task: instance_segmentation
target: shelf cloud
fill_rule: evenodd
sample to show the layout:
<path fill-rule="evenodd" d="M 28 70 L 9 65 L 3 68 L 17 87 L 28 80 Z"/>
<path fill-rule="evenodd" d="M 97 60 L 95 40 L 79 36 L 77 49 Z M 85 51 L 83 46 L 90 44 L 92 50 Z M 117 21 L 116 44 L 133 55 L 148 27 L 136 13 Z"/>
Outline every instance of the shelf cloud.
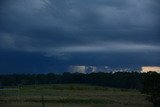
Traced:
<path fill-rule="evenodd" d="M 89 0 L 40 0 L 1 0 L 0 7 L 0 52 L 7 53 L 7 52 L 12 53 L 12 52 L 29 54 L 33 54 L 42 55 L 42 57 L 60 61 L 64 62 L 63 64 L 70 62 L 74 65 L 75 64 L 88 64 L 92 63 L 96 65 L 100 61 L 104 63 L 113 64 L 112 58 L 117 58 L 117 63 L 121 64 L 122 58 L 125 66 L 129 56 L 130 60 L 139 65 L 148 64 L 153 63 L 153 65 L 159 65 L 160 51 L 160 6 L 160 2 L 157 0 Z M 126 57 L 119 58 L 119 54 L 125 54 Z M 89 58 L 89 56 L 97 57 L 97 61 L 95 58 Z M 111 58 L 104 58 L 107 54 Z M 135 55 L 139 59 L 135 61 Z M 82 59 L 77 58 L 82 56 Z M 3 59 L 2 61 L 0 63 L 3 63 Z"/>

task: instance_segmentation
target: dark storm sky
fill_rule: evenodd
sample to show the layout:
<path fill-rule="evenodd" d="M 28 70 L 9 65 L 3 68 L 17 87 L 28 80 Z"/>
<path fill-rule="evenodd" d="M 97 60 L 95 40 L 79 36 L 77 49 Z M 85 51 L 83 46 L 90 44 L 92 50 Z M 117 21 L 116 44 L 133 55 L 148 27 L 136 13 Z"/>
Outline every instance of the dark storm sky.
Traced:
<path fill-rule="evenodd" d="M 55 72 L 64 71 L 68 65 L 95 65 L 100 66 L 102 65 L 114 67 L 125 67 L 149 65 L 160 65 L 160 4 L 159 0 L 0 0 L 0 73 L 36 73 Z"/>

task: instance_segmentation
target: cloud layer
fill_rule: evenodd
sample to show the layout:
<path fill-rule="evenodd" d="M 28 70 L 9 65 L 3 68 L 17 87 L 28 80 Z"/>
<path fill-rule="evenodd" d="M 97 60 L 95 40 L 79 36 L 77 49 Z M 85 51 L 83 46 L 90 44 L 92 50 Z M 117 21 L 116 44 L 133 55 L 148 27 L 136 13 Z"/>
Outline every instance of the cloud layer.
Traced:
<path fill-rule="evenodd" d="M 160 2 L 157 0 L 102 0 L 84 0 L 86 1 L 78 0 L 13 0 L 2 0 L 0 4 L 0 52 L 9 51 L 32 53 L 43 54 L 44 56 L 57 58 L 55 60 L 65 60 L 71 61 L 74 65 L 74 60 L 78 60 L 78 56 L 85 60 L 79 61 L 79 65 L 88 62 L 93 62 L 93 60 L 88 58 L 89 55 L 96 57 L 98 62 L 98 59 L 103 59 L 107 55 L 119 58 L 119 54 L 124 54 L 127 56 L 131 56 L 136 55 L 142 62 L 146 60 L 153 62 L 153 64 L 160 64 L 159 60 L 160 48 L 160 19 L 160 11 L 159 13 L 160 6 Z M 112 64 L 112 59 L 108 59 L 111 61 L 103 62 Z M 137 63 L 140 61 L 134 61 L 134 57 L 130 59 Z M 128 58 L 123 57 L 124 61 Z M 153 59 L 149 58 L 148 56 L 152 57 Z M 76 65 L 78 62 L 75 61 Z"/>

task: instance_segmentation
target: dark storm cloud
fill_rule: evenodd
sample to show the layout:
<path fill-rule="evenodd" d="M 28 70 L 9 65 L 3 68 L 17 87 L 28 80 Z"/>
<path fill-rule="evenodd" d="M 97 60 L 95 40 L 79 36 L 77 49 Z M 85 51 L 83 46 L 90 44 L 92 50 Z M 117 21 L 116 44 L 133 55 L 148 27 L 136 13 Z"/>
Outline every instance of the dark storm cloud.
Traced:
<path fill-rule="evenodd" d="M 137 56 L 142 62 L 146 58 L 146 60 L 151 60 L 148 55 L 148 54 L 152 57 L 156 57 L 152 62 L 159 63 L 157 58 L 160 51 L 160 22 L 160 11 L 159 13 L 160 6 L 160 2 L 157 0 L 90 0 L 84 0 L 86 1 L 78 0 L 1 0 L 0 7 L 0 50 L 3 51 L 4 50 L 22 52 L 27 52 L 43 54 L 49 57 L 51 56 L 56 58 L 71 61 L 74 65 L 74 60 L 78 57 L 83 56 L 86 62 L 89 62 L 93 60 L 86 58 L 90 55 L 98 57 L 103 60 L 106 55 L 112 55 L 119 60 L 119 54 L 123 53 L 128 57 L 133 55 Z M 84 62 L 79 60 L 79 64 Z M 142 53 L 145 57 L 145 58 L 142 58 Z M 108 63 L 113 62 L 109 59 L 111 61 L 105 62 Z M 128 59 L 124 57 L 120 59 Z M 139 62 L 134 60 L 133 60 L 133 62 Z"/>

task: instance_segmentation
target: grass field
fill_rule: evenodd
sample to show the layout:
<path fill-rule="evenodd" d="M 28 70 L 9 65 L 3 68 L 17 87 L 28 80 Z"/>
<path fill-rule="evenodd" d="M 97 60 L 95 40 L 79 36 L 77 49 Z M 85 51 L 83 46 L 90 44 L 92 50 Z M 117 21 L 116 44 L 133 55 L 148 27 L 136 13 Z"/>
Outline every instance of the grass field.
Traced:
<path fill-rule="evenodd" d="M 153 107 L 153 105 L 149 102 L 146 99 L 147 96 L 142 94 L 139 92 L 135 90 L 119 89 L 114 88 L 110 88 L 95 86 L 84 85 L 76 84 L 57 84 L 55 85 L 41 85 L 23 86 L 18 88 L 16 87 L 8 87 L 4 90 L 0 90 L 0 107 Z"/>

